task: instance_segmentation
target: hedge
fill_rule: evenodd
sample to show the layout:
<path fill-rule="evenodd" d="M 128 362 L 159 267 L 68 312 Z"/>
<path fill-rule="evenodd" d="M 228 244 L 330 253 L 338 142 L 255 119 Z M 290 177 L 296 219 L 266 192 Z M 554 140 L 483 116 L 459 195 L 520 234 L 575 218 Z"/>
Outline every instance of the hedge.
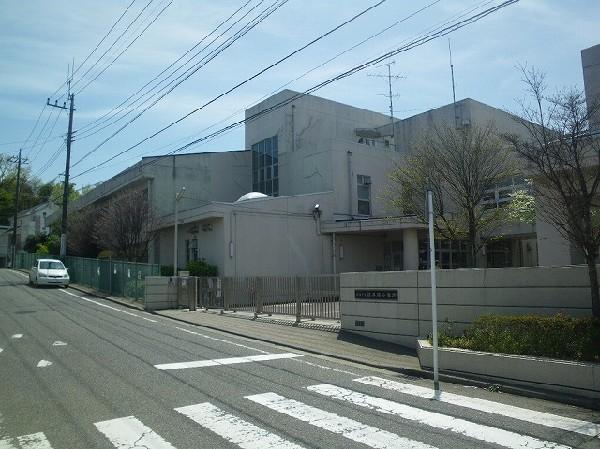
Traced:
<path fill-rule="evenodd" d="M 528 315 L 518 316 L 483 316 L 474 321 L 462 336 L 456 337 L 447 331 L 440 334 L 439 345 L 480 351 L 510 354 L 538 356 L 569 360 L 600 362 L 600 318 L 572 318 L 562 314 L 548 317 Z"/>

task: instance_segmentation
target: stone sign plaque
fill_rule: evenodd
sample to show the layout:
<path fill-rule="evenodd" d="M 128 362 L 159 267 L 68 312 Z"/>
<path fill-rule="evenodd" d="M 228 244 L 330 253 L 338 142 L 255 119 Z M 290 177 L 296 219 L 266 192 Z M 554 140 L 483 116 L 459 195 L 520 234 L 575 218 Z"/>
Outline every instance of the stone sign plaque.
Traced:
<path fill-rule="evenodd" d="M 391 300 L 398 300 L 398 291 L 395 289 L 355 289 L 354 292 L 355 299 L 368 299 Z"/>

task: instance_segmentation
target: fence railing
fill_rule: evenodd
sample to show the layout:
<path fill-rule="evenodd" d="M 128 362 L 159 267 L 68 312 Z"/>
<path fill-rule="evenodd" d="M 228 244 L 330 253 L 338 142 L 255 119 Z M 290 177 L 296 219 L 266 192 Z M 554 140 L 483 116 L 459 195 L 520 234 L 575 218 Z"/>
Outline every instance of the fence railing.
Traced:
<path fill-rule="evenodd" d="M 146 276 L 160 276 L 160 265 L 129 262 L 109 259 L 96 259 L 67 256 L 63 262 L 68 269 L 71 282 L 87 286 L 110 295 L 140 299 L 144 298 L 145 285 L 144 280 Z M 17 268 L 30 269 L 37 258 L 58 258 L 57 256 L 53 256 L 25 253 L 18 253 L 16 258 Z"/>
<path fill-rule="evenodd" d="M 198 308 L 221 308 L 225 310 L 252 312 L 256 316 L 264 314 L 281 314 L 295 316 L 297 321 L 303 318 L 311 318 L 340 319 L 339 302 L 340 292 L 338 275 L 317 275 L 319 276 L 286 277 L 279 276 L 249 277 L 198 278 Z"/>

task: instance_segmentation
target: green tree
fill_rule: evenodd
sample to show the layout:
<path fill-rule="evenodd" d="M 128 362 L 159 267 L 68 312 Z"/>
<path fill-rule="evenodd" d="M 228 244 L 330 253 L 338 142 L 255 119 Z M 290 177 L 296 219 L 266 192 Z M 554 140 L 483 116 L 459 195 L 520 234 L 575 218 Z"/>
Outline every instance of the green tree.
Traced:
<path fill-rule="evenodd" d="M 423 138 L 416 142 L 410 154 L 390 173 L 390 200 L 392 205 L 405 215 L 415 215 L 420 222 L 427 223 L 428 219 L 425 207 L 426 190 L 431 189 L 433 193 L 433 206 L 436 218 L 434 225 L 437 235 L 445 239 L 469 241 L 470 249 L 470 266 L 477 266 L 479 254 L 486 243 L 497 237 L 501 227 L 509 221 L 504 209 L 486 207 L 484 201 L 490 189 L 519 173 L 514 159 L 492 126 L 481 127 L 469 126 L 457 129 L 447 126 L 430 128 Z"/>
<path fill-rule="evenodd" d="M 600 137 L 590 130 L 590 119 L 600 112 L 600 103 L 587 104 L 584 93 L 576 89 L 565 90 L 552 95 L 548 94 L 544 74 L 534 69 L 521 67 L 524 82 L 531 101 L 522 103 L 521 115 L 514 118 L 529 134 L 527 140 L 513 134 L 505 137 L 514 150 L 526 163 L 533 179 L 534 195 L 539 206 L 537 212 L 545 221 L 552 224 L 561 234 L 583 253 L 588 269 L 592 302 L 592 312 L 595 317 L 600 317 L 600 298 L 599 283 L 596 265 L 600 254 Z"/>

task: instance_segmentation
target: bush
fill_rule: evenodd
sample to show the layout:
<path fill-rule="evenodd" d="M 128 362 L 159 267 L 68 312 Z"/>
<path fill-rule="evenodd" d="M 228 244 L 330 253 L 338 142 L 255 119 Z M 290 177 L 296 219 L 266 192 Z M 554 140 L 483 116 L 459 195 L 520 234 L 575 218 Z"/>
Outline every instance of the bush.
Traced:
<path fill-rule="evenodd" d="M 43 255 L 49 255 L 50 253 L 50 252 L 46 244 L 38 243 L 36 247 L 36 254 Z"/>
<path fill-rule="evenodd" d="M 173 266 L 171 265 L 166 265 L 168 266 L 161 265 L 160 268 L 160 275 L 163 276 L 173 276 Z"/>
<path fill-rule="evenodd" d="M 439 340 L 440 346 L 448 346 L 479 351 L 524 355 L 539 356 L 562 359 L 600 362 L 600 319 L 594 318 L 572 318 L 562 314 L 549 317 L 539 316 L 483 316 L 474 321 L 470 327 L 466 330 L 463 336 L 457 337 L 445 332 L 440 335 Z"/>
<path fill-rule="evenodd" d="M 203 260 L 198 260 L 196 261 L 191 261 L 186 265 L 186 270 L 190 272 L 190 276 L 206 277 L 207 276 L 217 276 L 218 270 L 216 266 L 209 264 Z"/>

